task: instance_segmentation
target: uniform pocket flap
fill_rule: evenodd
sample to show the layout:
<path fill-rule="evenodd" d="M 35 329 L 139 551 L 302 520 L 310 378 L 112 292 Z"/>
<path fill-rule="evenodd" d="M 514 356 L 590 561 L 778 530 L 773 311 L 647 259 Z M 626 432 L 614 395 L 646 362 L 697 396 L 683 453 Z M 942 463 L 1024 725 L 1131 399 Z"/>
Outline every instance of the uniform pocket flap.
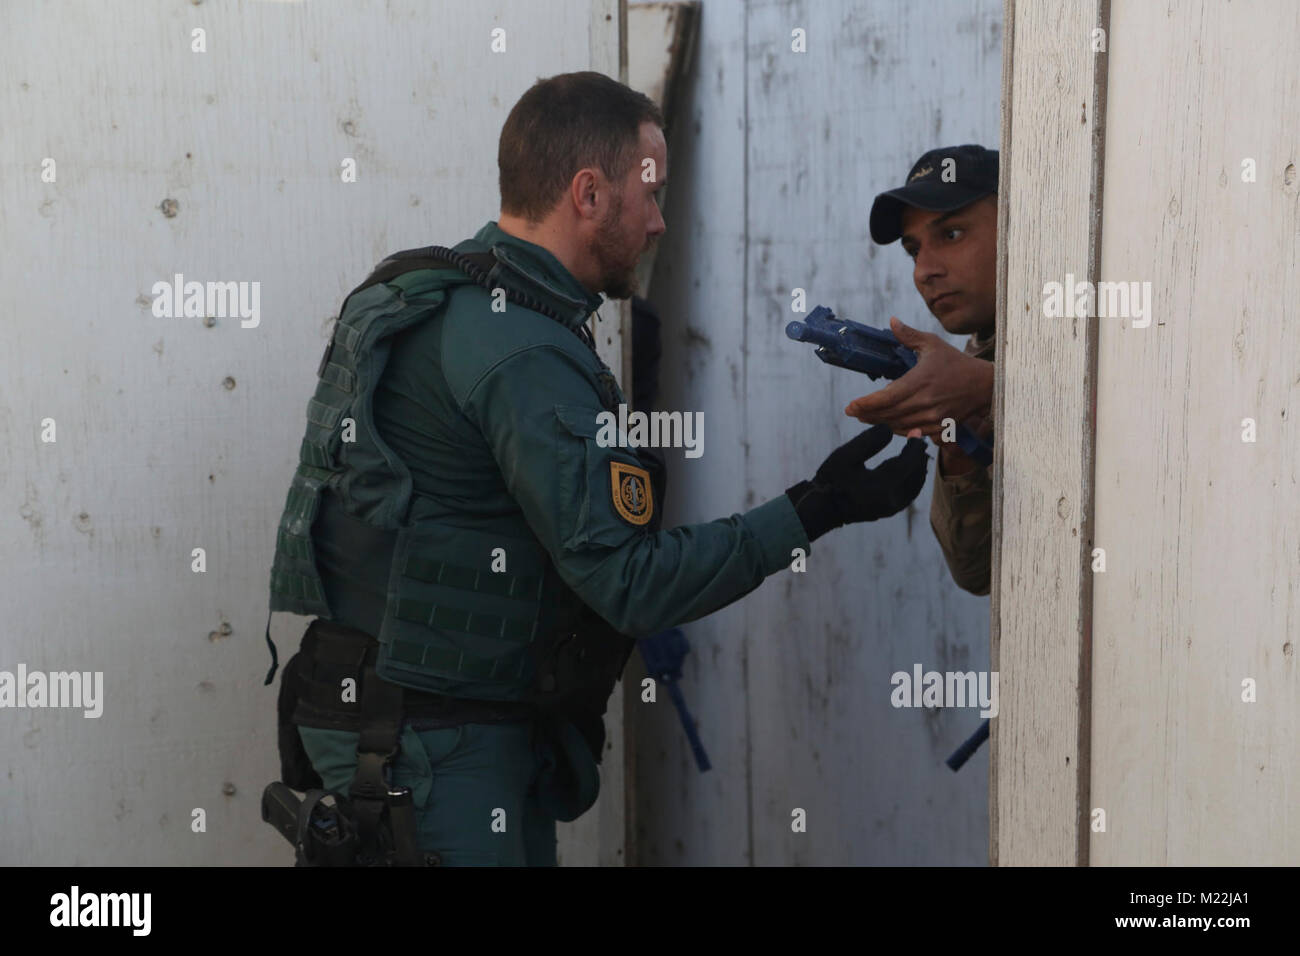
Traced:
<path fill-rule="evenodd" d="M 580 406 L 562 405 L 556 404 L 554 410 L 557 418 L 564 427 L 572 434 L 577 437 L 596 439 L 602 427 L 597 418 L 604 410 Z"/>

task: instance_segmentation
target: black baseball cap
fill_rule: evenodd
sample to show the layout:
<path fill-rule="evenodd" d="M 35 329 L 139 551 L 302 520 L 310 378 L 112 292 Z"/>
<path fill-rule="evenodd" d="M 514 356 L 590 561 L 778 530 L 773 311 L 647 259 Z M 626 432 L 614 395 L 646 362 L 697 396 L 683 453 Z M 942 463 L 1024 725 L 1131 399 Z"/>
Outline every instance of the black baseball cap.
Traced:
<path fill-rule="evenodd" d="M 910 206 L 932 211 L 951 212 L 998 190 L 998 152 L 973 144 L 933 149 L 921 156 L 909 171 L 905 185 L 878 195 L 873 203 L 869 221 L 872 238 L 877 244 L 888 244 L 900 238 L 902 233 L 901 221 L 903 208 Z M 945 169 L 952 170 L 948 174 L 945 182 Z M 945 166 L 945 160 L 953 161 Z"/>

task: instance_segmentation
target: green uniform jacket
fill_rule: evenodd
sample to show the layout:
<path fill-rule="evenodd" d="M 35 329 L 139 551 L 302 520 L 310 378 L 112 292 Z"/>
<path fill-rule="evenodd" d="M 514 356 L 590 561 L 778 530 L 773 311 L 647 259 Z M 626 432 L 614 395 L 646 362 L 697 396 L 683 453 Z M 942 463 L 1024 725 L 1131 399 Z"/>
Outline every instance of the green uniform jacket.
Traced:
<path fill-rule="evenodd" d="M 810 549 L 807 536 L 788 497 L 783 494 L 752 510 L 714 521 L 651 532 L 651 518 L 662 503 L 653 499 L 641 463 L 631 449 L 599 446 L 597 417 L 611 401 L 626 401 L 600 360 L 574 332 L 600 304 L 546 249 L 507 234 L 492 221 L 456 250 L 468 254 L 498 247 L 530 278 L 576 304 L 567 326 L 470 283 L 451 289 L 446 307 L 434 318 L 400 334 L 376 390 L 375 427 L 410 472 L 412 483 L 411 521 L 434 521 L 499 536 L 508 561 L 511 539 L 532 538 L 549 554 L 559 575 L 586 604 L 620 632 L 637 638 L 708 614 L 755 589 L 766 576 L 789 565 L 794 548 Z M 347 597 L 331 592 L 327 577 L 327 597 L 342 623 L 361 627 L 368 622 L 347 619 Z M 419 284 L 404 291 L 407 304 L 420 302 Z M 440 287 L 430 272 L 429 295 Z"/>

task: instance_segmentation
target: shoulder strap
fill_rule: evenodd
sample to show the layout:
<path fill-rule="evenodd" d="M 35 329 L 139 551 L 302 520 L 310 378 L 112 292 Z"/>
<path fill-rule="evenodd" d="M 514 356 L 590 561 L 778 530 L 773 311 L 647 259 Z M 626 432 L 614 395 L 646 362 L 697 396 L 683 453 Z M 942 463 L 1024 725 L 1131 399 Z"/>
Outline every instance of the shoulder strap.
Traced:
<path fill-rule="evenodd" d="M 375 285 L 388 282 L 406 273 L 422 270 L 451 268 L 461 271 L 475 283 L 490 291 L 494 289 L 491 275 L 499 264 L 493 252 L 477 253 L 461 253 L 449 248 L 435 245 L 395 253 L 382 261 L 365 281 L 348 294 L 340 311 L 340 317 L 347 306 L 347 302 L 353 295 Z M 564 320 L 558 312 L 537 298 L 503 284 L 503 289 L 508 300 L 544 315 L 562 324 Z M 586 326 L 579 326 L 575 333 L 595 354 L 595 342 Z M 318 378 L 327 366 L 334 342 L 332 336 L 318 368 Z"/>
<path fill-rule="evenodd" d="M 404 273 L 426 269 L 452 268 L 458 269 L 480 284 L 496 263 L 496 258 L 491 252 L 461 254 L 445 247 L 431 246 L 394 253 L 380 263 L 366 280 L 349 294 L 349 298 L 359 292 L 374 285 L 388 282 Z"/>
<path fill-rule="evenodd" d="M 496 258 L 490 253 L 466 254 L 462 255 L 444 247 L 431 246 L 396 253 L 381 261 L 367 278 L 346 296 L 340 309 L 339 316 L 343 315 L 351 298 L 364 290 L 379 284 L 387 283 L 406 273 L 426 269 L 453 268 L 464 272 L 471 280 L 478 281 L 476 273 L 482 273 L 493 266 Z M 322 376 L 329 362 L 335 343 L 333 334 L 326 347 L 318 368 L 318 378 Z M 455 262 L 444 256 L 435 255 L 438 252 L 449 253 L 461 261 Z"/>

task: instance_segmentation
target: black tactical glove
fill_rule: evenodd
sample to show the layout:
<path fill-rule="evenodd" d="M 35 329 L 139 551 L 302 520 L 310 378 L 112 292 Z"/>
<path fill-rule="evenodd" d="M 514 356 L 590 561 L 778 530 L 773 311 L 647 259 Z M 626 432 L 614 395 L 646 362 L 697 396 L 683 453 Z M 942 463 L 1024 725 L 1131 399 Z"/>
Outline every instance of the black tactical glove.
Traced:
<path fill-rule="evenodd" d="M 868 521 L 890 516 L 904 509 L 920 492 L 924 484 L 929 459 L 924 439 L 910 438 L 902 452 L 875 468 L 864 468 L 864 462 L 889 444 L 893 434 L 887 425 L 878 424 L 864 431 L 832 452 L 819 468 L 811 481 L 803 481 L 786 490 L 811 542 L 828 531 L 848 523 Z"/>

